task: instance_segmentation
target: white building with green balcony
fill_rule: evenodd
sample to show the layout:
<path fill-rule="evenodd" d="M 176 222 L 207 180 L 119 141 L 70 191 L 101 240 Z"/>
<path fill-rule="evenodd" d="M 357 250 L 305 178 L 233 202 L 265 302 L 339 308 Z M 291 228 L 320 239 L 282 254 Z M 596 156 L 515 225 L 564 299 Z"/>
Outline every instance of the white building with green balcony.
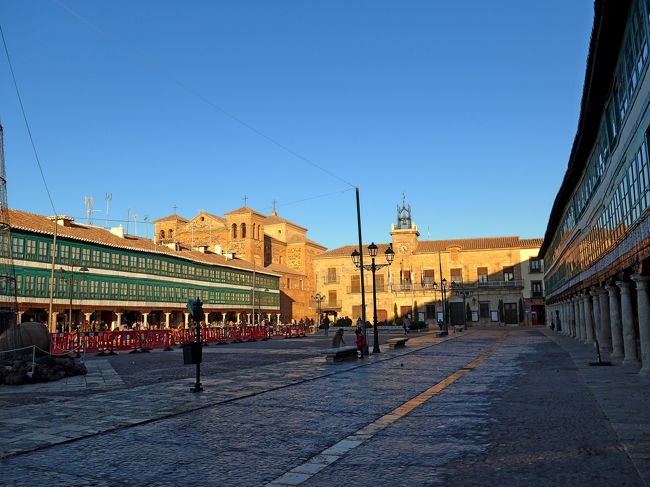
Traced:
<path fill-rule="evenodd" d="M 58 324 L 98 321 L 118 325 L 138 322 L 146 326 L 173 327 L 188 321 L 187 300 L 201 297 L 208 322 L 238 321 L 257 322 L 265 317 L 275 321 L 280 319 L 279 276 L 253 267 L 251 263 L 208 251 L 175 251 L 143 238 L 126 234 L 121 227 L 110 230 L 78 223 L 69 217 L 47 217 L 16 210 L 9 210 L 19 310 L 19 322 L 33 320 L 47 322 L 51 302 L 52 310 L 51 330 Z M 54 275 L 52 293 L 49 284 Z M 52 252 L 56 244 L 54 263 Z"/>

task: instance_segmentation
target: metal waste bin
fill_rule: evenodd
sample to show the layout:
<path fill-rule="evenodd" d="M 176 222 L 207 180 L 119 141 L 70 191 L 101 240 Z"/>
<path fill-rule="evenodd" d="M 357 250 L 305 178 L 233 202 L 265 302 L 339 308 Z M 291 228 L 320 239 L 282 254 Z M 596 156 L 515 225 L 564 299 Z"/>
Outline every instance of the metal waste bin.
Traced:
<path fill-rule="evenodd" d="M 184 365 L 199 364 L 202 362 L 202 343 L 193 342 L 191 343 L 182 344 L 183 354 Z"/>

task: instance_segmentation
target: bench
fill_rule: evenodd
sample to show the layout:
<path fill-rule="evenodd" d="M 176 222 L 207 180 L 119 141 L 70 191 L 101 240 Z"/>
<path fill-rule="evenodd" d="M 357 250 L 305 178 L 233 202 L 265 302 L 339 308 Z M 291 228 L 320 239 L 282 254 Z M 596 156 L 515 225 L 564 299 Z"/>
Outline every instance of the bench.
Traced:
<path fill-rule="evenodd" d="M 351 359 L 358 359 L 358 350 L 356 346 L 342 346 L 344 347 L 326 349 L 321 351 L 321 354 L 326 356 L 326 362 L 331 363 L 338 362 Z"/>
<path fill-rule="evenodd" d="M 393 338 L 387 340 L 388 345 L 390 350 L 391 349 L 401 348 L 405 347 L 406 343 L 408 340 L 408 338 Z"/>

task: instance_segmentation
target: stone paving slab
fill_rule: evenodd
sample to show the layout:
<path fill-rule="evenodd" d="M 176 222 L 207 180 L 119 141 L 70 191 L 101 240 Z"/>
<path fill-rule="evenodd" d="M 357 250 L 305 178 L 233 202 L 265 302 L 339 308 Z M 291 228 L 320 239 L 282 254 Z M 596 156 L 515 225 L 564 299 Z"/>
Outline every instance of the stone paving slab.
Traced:
<path fill-rule="evenodd" d="M 282 368 L 274 365 L 231 373 L 228 379 L 212 378 L 203 378 L 204 393 L 194 395 L 188 391 L 195 381 L 186 379 L 126 389 L 111 389 L 106 392 L 75 398 L 56 397 L 39 406 L 40 414 L 19 415 L 19 406 L 5 409 L 0 419 L 0 435 L 3 439 L 0 449 L 0 458 L 26 452 L 82 437 L 110 431 L 204 408 L 327 376 L 408 355 L 416 351 L 454 338 L 437 338 L 430 334 L 422 334 L 410 342 L 410 348 L 389 351 L 360 360 L 335 364 L 326 364 L 321 356 L 283 363 Z M 123 384 L 106 359 L 87 361 L 89 372 L 87 376 L 79 376 L 51 383 L 27 385 L 29 392 L 65 392 L 92 387 L 103 388 L 119 387 Z M 14 416 L 9 412 L 13 409 L 17 410 Z M 67 426 L 60 430 L 62 422 Z"/>
<path fill-rule="evenodd" d="M 598 361 L 594 345 L 584 344 L 577 340 L 545 329 L 544 333 L 562 347 L 573 359 L 579 371 L 610 423 L 646 485 L 650 485 L 650 376 L 638 374 L 640 367 L 632 365 L 622 365 L 620 360 L 611 359 L 608 352 L 601 352 L 603 361 L 611 361 L 614 366 L 590 366 L 589 363 Z"/>

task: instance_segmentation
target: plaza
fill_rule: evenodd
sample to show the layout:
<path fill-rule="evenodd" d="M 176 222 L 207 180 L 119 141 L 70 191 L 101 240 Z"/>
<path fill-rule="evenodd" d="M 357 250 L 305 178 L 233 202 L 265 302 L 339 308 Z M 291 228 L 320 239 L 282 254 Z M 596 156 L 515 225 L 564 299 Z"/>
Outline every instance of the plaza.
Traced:
<path fill-rule="evenodd" d="M 87 358 L 90 372 L 84 384 L 59 384 L 59 393 L 17 392 L 0 394 L 3 409 L 0 430 L 3 440 L 0 468 L 4 485 L 179 485 L 376 485 L 520 485 L 523 477 L 529 485 L 645 485 L 650 479 L 650 447 L 645 436 L 650 429 L 650 414 L 646 407 L 648 381 L 627 367 L 589 368 L 594 349 L 546 329 L 478 329 L 438 339 L 433 333 L 412 334 L 407 347 L 340 364 L 327 364 L 315 353 L 330 340 L 324 336 L 207 348 L 204 394 L 189 393 L 192 378 L 174 375 L 148 382 L 127 373 L 127 362 L 155 377 L 165 376 L 164 369 L 181 368 L 179 352 L 123 355 L 111 359 Z M 26 416 L 24 410 L 38 410 Z"/>

